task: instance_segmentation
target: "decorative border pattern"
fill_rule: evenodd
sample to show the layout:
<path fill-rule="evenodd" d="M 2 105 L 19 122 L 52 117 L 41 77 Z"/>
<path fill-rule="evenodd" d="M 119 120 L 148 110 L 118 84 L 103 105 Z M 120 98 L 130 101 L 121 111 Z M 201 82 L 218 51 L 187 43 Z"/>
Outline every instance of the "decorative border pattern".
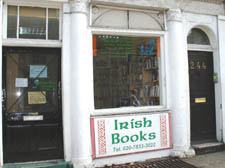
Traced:
<path fill-rule="evenodd" d="M 167 142 L 168 144 L 167 139 L 167 121 L 166 123 L 167 119 L 166 121 L 166 115 L 161 115 L 160 118 L 160 135 L 161 139 L 160 137 L 161 141 L 161 147 L 163 147 L 167 146 Z"/>
<path fill-rule="evenodd" d="M 107 153 L 106 150 L 106 143 L 105 128 L 105 120 L 99 120 L 97 124 L 98 126 L 98 138 L 99 136 L 98 141 L 98 146 L 99 154 L 102 155 L 106 154 Z"/>

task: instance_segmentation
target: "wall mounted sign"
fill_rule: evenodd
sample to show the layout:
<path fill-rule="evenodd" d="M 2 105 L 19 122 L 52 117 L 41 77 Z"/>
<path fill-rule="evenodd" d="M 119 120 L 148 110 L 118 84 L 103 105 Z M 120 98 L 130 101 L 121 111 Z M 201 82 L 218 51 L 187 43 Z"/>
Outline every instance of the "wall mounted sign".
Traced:
<path fill-rule="evenodd" d="M 171 119 L 169 111 L 162 113 L 156 113 L 141 115 L 118 116 L 104 117 L 92 117 L 91 120 L 92 145 L 93 150 L 93 158 L 100 158 L 121 155 L 132 153 L 136 153 L 157 150 L 168 149 L 172 148 L 171 129 Z"/>

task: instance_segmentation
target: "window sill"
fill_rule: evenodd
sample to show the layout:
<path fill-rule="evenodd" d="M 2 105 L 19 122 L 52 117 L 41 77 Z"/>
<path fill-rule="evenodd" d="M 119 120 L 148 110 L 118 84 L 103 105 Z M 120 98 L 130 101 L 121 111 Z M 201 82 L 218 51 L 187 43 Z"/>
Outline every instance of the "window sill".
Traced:
<path fill-rule="evenodd" d="M 90 116 L 101 116 L 118 115 L 135 114 L 148 113 L 155 113 L 169 111 L 169 109 L 168 109 L 163 106 L 157 106 L 151 107 L 147 106 L 149 107 L 127 107 L 106 109 L 100 109 L 94 110 L 93 114 Z"/>
<path fill-rule="evenodd" d="M 55 47 L 60 48 L 62 46 L 62 42 L 59 40 L 47 40 L 31 39 L 16 39 L 10 38 L 12 39 L 8 38 L 10 39 L 3 39 L 2 43 L 4 47 L 5 46 L 11 46 L 28 47 Z"/>

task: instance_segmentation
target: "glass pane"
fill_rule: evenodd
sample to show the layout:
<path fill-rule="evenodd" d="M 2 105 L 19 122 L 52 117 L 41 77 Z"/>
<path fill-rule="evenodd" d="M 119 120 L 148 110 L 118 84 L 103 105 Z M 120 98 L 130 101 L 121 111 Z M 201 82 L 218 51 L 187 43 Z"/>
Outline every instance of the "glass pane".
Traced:
<path fill-rule="evenodd" d="M 160 38 L 130 37 L 121 36 L 99 35 L 94 35 L 93 38 L 94 72 L 94 89 L 95 107 L 96 109 L 107 108 L 113 108 L 127 106 L 143 106 L 160 105 L 160 83 L 159 79 L 160 61 Z"/>
<path fill-rule="evenodd" d="M 59 10 L 57 9 L 48 9 L 48 39 L 53 40 L 58 40 L 59 38 Z"/>
<path fill-rule="evenodd" d="M 8 6 L 8 14 L 7 29 L 7 37 L 10 38 L 16 38 L 17 30 L 17 6 Z"/>
<path fill-rule="evenodd" d="M 210 42 L 208 37 L 206 33 L 201 30 L 197 28 L 193 28 L 191 31 L 191 32 L 188 36 L 188 40 L 187 38 L 188 44 L 195 44 L 206 45 L 210 45 Z"/>
<path fill-rule="evenodd" d="M 19 32 L 19 36 L 20 38 L 37 39 L 46 39 L 46 9 L 44 8 L 23 7 L 20 7 L 20 21 Z"/>
<path fill-rule="evenodd" d="M 60 70 L 60 49 L 30 48 L 15 48 L 8 51 L 6 55 L 7 58 L 6 63 L 6 91 L 6 109 L 8 113 L 15 112 L 53 112 L 58 109 L 59 99 L 59 93 L 58 86 Z"/>

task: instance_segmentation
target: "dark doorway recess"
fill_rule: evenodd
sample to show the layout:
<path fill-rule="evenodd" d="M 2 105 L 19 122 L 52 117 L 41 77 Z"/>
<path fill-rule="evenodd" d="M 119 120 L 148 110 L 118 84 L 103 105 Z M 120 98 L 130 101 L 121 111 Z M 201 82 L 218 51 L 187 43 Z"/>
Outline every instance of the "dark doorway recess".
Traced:
<path fill-rule="evenodd" d="M 3 50 L 3 107 L 3 141 L 4 163 L 21 162 L 46 160 L 59 159 L 63 159 L 63 148 L 62 125 L 61 91 L 61 49 L 51 48 L 34 48 L 12 47 L 4 47 Z"/>
<path fill-rule="evenodd" d="M 189 75 L 190 93 L 190 97 L 191 119 L 191 137 L 192 143 L 199 142 L 216 141 L 216 133 L 215 110 L 215 96 L 213 76 L 214 73 L 213 68 L 213 56 L 212 52 L 188 51 L 189 63 Z"/>

